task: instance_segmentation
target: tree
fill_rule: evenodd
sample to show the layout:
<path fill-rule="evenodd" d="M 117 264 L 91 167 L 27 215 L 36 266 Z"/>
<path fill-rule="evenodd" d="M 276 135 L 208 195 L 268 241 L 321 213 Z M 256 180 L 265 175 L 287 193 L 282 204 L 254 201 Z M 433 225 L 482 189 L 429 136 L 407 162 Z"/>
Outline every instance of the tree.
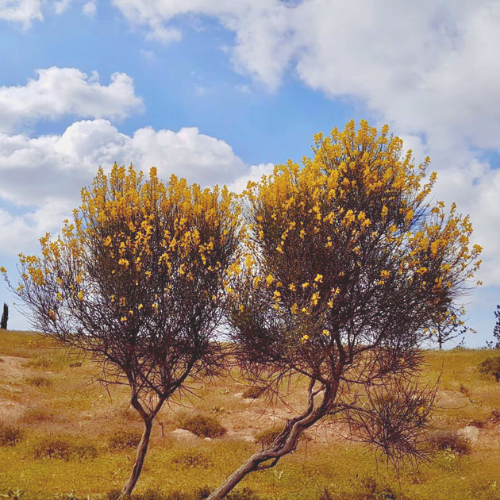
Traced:
<path fill-rule="evenodd" d="M 3 312 L 1 318 L 0 325 L 0 329 L 4 329 L 7 330 L 8 319 L 9 315 L 8 306 L 6 303 L 4 303 L 3 308 Z"/>
<path fill-rule="evenodd" d="M 493 342 L 489 343 L 491 347 L 492 348 L 499 349 L 500 347 L 500 304 L 498 304 L 496 310 L 494 313 L 496 319 L 496 323 L 494 327 L 493 334 L 496 340 L 496 344 L 493 344 Z"/>
<path fill-rule="evenodd" d="M 59 237 L 52 240 L 49 235 L 41 238 L 42 256 L 20 256 L 21 280 L 15 292 L 23 302 L 32 324 L 46 335 L 91 354 L 102 367 L 102 382 L 128 384 L 131 392 L 130 402 L 144 422 L 144 430 L 133 469 L 122 495 L 130 495 L 140 475 L 147 450 L 154 419 L 167 399 L 184 388 L 187 378 L 214 373 L 221 362 L 221 346 L 214 337 L 221 320 L 235 254 L 239 243 L 238 211 L 227 189 L 202 190 L 196 185 L 191 186 L 173 176 L 166 186 L 158 180 L 154 167 L 147 182 L 131 166 L 128 170 L 115 164 L 108 178 L 100 168 L 91 188 L 82 190 L 82 205 L 74 214 L 74 223 L 66 222 Z"/>
<path fill-rule="evenodd" d="M 435 325 L 431 329 L 431 336 L 438 344 L 440 351 L 445 343 L 461 337 L 461 340 L 458 345 L 463 345 L 465 338 L 465 334 L 469 331 L 476 333 L 474 329 L 465 326 L 465 321 L 461 318 L 465 313 L 465 309 L 461 307 L 458 311 L 451 313 L 447 310 L 439 314 Z"/>
<path fill-rule="evenodd" d="M 401 139 L 389 136 L 385 126 L 380 135 L 363 120 L 357 133 L 353 121 L 341 132 L 334 128 L 331 137 L 315 136 L 314 158 L 305 158 L 303 169 L 293 163 L 275 167 L 274 174 L 247 188 L 248 253 L 242 275 L 230 302 L 231 339 L 237 345 L 236 356 L 246 376 L 278 396 L 281 384 L 291 376 L 305 377 L 309 382 L 303 412 L 289 420 L 271 445 L 251 456 L 208 498 L 223 498 L 249 473 L 275 466 L 282 457 L 295 450 L 301 433 L 329 414 L 350 422 L 352 435 L 379 447 L 392 459 L 421 455 L 419 432 L 426 426 L 434 391 L 416 386 L 415 379 L 422 357 L 419 348 L 440 311 L 455 312 L 454 299 L 466 291 L 478 265 L 479 245 L 469 249 L 469 239 L 472 229 L 468 218 L 457 214 L 455 204 L 447 214 L 443 204 L 425 201 L 436 179 L 435 173 L 424 185 L 425 171 L 429 160 L 418 166 L 414 165 L 410 151 L 403 155 Z"/>

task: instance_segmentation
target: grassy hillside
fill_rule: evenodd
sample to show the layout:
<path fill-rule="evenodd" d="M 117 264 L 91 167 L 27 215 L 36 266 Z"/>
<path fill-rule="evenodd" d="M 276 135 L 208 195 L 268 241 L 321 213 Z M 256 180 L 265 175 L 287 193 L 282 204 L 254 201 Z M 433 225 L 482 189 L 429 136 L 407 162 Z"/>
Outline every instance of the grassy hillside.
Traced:
<path fill-rule="evenodd" d="M 126 388 L 111 387 L 107 390 L 96 382 L 98 371 L 96 366 L 32 333 L 0 331 L 0 493 L 15 498 L 15 491 L 21 491 L 23 499 L 113 498 L 112 491 L 121 487 L 130 472 L 134 457 L 134 445 L 142 424 L 128 404 Z M 364 447 L 346 439 L 346 427 L 331 420 L 310 431 L 295 453 L 282 459 L 274 469 L 251 475 L 239 487 L 235 499 L 423 499 L 500 499 L 500 385 L 493 376 L 481 374 L 476 367 L 488 357 L 500 355 L 497 351 L 475 350 L 453 350 L 446 352 L 428 352 L 422 380 L 434 382 L 440 377 L 436 411 L 433 418 L 434 432 L 456 431 L 469 437 L 467 442 L 451 432 L 431 463 L 423 463 L 418 470 L 405 470 L 398 475 Z M 285 404 L 270 405 L 265 399 L 244 397 L 249 388 L 234 374 L 233 378 L 224 379 L 211 386 L 193 385 L 196 395 L 186 395 L 163 410 L 153 431 L 152 442 L 136 492 L 138 498 L 153 500 L 203 498 L 201 490 L 215 487 L 260 445 L 257 441 L 261 433 L 275 429 L 304 404 L 301 382 L 292 387 Z M 201 415 L 215 418 L 227 431 L 223 436 L 204 439 L 181 429 L 189 417 Z"/>

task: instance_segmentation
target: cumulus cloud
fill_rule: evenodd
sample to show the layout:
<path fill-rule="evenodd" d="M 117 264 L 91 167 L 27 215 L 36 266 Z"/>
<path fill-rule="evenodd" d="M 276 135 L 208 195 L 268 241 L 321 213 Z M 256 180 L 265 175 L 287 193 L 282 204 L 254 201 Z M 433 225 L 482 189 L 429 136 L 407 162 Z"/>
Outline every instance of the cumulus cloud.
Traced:
<path fill-rule="evenodd" d="M 44 20 L 41 11 L 41 0 L 0 0 L 0 20 L 3 20 L 21 24 L 24 29 L 28 29 L 34 20 Z"/>
<path fill-rule="evenodd" d="M 65 115 L 76 115 L 80 117 L 98 118 L 124 118 L 134 112 L 142 109 L 142 99 L 136 96 L 132 78 L 123 73 L 115 73 L 111 75 L 111 81 L 108 86 L 100 84 L 98 72 L 93 72 L 90 76 L 74 68 L 64 68 L 53 67 L 46 69 L 36 70 L 37 78 L 29 80 L 25 86 L 0 86 L 0 132 L 8 132 L 13 130 L 18 123 L 43 119 L 55 120 Z"/>
<path fill-rule="evenodd" d="M 166 181 L 174 174 L 205 186 L 220 183 L 231 183 L 243 176 L 254 176 L 261 167 L 247 168 L 226 142 L 203 134 L 196 128 L 182 128 L 177 132 L 166 130 L 156 131 L 150 127 L 139 129 L 132 135 L 123 134 L 106 119 L 76 121 L 60 135 L 41 136 L 33 138 L 20 134 L 14 135 L 0 134 L 0 156 L 3 160 L 0 164 L 0 207 L 2 200 L 20 209 L 14 213 L 0 208 L 0 224 L 4 227 L 8 238 L 2 238 L 2 248 L 0 253 L 15 254 L 28 248 L 36 248 L 37 238 L 45 233 L 60 230 L 62 220 L 71 215 L 71 210 L 79 204 L 80 187 L 90 184 L 99 165 L 108 170 L 114 162 L 126 165 L 133 163 L 136 167 L 148 171 L 151 166 L 156 166 L 160 177 Z"/>
<path fill-rule="evenodd" d="M 281 84 L 285 75 L 290 74 L 307 86 L 334 98 L 346 96 L 360 102 L 379 123 L 389 123 L 393 132 L 401 135 L 420 161 L 428 154 L 432 159 L 432 166 L 439 174 L 436 196 L 449 203 L 455 199 L 462 213 L 470 213 L 475 230 L 475 240 L 483 245 L 485 261 L 482 273 L 486 284 L 500 286 L 500 239 L 496 214 L 500 213 L 499 190 L 500 170 L 485 160 L 485 151 L 500 151 L 500 29 L 500 0 L 423 0 L 419 2 L 384 0 L 377 1 L 335 2 L 328 0 L 289 1 L 269 0 L 212 1 L 192 0 L 114 0 L 114 4 L 132 24 L 142 26 L 151 34 L 160 29 L 170 29 L 177 16 L 210 16 L 235 35 L 234 45 L 226 50 L 237 71 L 249 75 L 274 90 Z"/>
<path fill-rule="evenodd" d="M 90 17 L 94 17 L 96 13 L 97 8 L 97 4 L 96 0 L 90 0 L 83 5 L 82 11 L 86 16 Z"/>

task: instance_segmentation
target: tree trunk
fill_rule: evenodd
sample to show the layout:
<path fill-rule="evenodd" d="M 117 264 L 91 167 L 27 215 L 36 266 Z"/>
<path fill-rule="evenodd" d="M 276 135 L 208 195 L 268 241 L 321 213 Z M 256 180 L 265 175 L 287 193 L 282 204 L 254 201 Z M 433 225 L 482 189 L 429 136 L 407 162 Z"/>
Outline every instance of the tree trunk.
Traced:
<path fill-rule="evenodd" d="M 209 496 L 207 500 L 216 500 L 224 498 L 230 491 L 232 491 L 246 475 L 257 470 L 259 466 L 263 461 L 262 456 L 264 452 L 256 453 L 241 466 L 216 490 Z"/>
<path fill-rule="evenodd" d="M 279 459 L 295 450 L 300 437 L 305 430 L 313 425 L 325 415 L 315 410 L 312 403 L 305 413 L 300 416 L 288 421 L 285 428 L 270 448 L 254 454 L 240 467 L 216 490 L 209 496 L 207 500 L 218 500 L 223 498 L 247 475 L 252 472 L 262 470 L 273 467 L 278 463 Z M 261 465 L 268 461 L 272 462 L 267 465 Z"/>
<path fill-rule="evenodd" d="M 140 442 L 137 449 L 137 453 L 135 463 L 130 477 L 123 489 L 120 499 L 129 498 L 139 478 L 143 466 L 149 443 L 153 423 L 151 418 L 145 419 L 145 428 Z"/>

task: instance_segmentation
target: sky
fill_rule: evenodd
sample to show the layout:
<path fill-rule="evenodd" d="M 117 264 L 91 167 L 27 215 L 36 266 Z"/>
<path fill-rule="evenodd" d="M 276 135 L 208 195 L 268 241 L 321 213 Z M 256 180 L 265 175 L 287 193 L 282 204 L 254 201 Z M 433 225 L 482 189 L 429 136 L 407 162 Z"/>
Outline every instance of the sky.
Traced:
<path fill-rule="evenodd" d="M 430 155 L 431 169 L 439 174 L 432 199 L 457 203 L 459 213 L 470 215 L 474 230 L 473 242 L 483 246 L 483 264 L 477 277 L 485 283 L 466 297 L 468 325 L 478 332 L 468 335 L 466 345 L 479 348 L 492 338 L 495 309 L 500 297 L 500 0 L 351 0 L 33 0 L 0 0 L 0 261 L 15 283 L 17 254 L 38 253 L 38 238 L 49 232 L 56 235 L 66 217 L 79 205 L 81 187 L 90 185 L 98 167 L 108 168 L 115 162 L 148 170 L 154 164 L 165 182 L 172 173 L 202 185 L 226 184 L 235 190 L 271 171 L 274 165 L 312 155 L 313 133 L 342 129 L 349 120 L 367 119 L 373 127 L 388 124 L 392 133 L 402 138 L 418 164 Z M 0 281 L 0 302 L 10 304 L 9 329 L 28 329 L 28 323 L 13 304 L 15 299 Z"/>

